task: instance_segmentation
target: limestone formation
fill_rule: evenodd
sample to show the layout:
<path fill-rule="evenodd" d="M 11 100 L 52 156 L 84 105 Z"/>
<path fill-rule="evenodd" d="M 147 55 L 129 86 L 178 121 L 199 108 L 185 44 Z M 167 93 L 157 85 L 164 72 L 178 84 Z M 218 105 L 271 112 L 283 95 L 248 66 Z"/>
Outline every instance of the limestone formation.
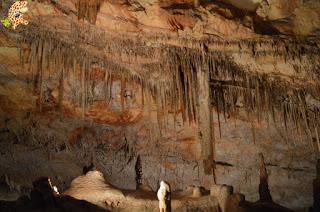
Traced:
<path fill-rule="evenodd" d="M 193 188 L 192 193 L 192 197 L 198 198 L 202 196 L 201 189 L 200 187 L 196 186 L 194 187 Z"/>
<path fill-rule="evenodd" d="M 259 191 L 260 201 L 265 202 L 272 202 L 272 199 L 268 184 L 268 174 L 265 163 L 264 158 L 262 152 L 260 155 L 259 153 L 260 163 L 260 178 Z"/>
<path fill-rule="evenodd" d="M 320 119 L 319 75 L 320 61 L 319 1 L 315 0 L 302 1 L 292 0 L 221 0 L 217 1 L 171 0 L 41 0 L 28 2 L 29 11 L 23 15 L 30 24 L 18 26 L 16 30 L 0 27 L 0 192 L 0 197 L 6 196 L 6 202 L 33 190 L 32 182 L 43 176 L 50 178 L 61 194 L 69 192 L 76 198 L 83 198 L 109 210 L 141 209 L 142 204 L 149 210 L 158 209 L 157 192 L 160 178 L 169 182 L 173 193 L 172 210 L 216 210 L 218 200 L 204 191 L 196 198 L 192 198 L 193 191 L 183 194 L 189 184 L 209 189 L 212 184 L 233 186 L 235 193 L 242 193 L 246 196 L 245 206 L 265 208 L 273 202 L 294 210 L 304 210 L 313 204 L 312 183 L 316 175 L 314 167 L 320 151 L 319 127 Z M 5 17 L 14 0 L 1 1 L 0 18 Z M 238 207 L 238 197 L 234 197 L 226 191 L 221 191 L 224 203 L 229 197 L 234 207 Z M 117 199 L 105 200 L 111 185 L 117 188 Z M 262 151 L 268 162 L 261 162 L 260 177 L 256 155 Z M 80 180 L 96 186 L 93 190 L 83 187 Z M 77 191 L 71 192 L 73 187 L 85 191 L 86 196 L 81 196 Z M 97 201 L 94 191 L 103 196 Z M 260 196 L 263 203 L 257 202 Z"/>

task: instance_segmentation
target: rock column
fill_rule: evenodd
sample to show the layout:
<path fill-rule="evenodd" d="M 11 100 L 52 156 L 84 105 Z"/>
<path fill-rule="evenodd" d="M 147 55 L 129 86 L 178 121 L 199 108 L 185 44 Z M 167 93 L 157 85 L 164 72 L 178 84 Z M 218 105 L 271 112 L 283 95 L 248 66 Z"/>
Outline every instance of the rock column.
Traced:
<path fill-rule="evenodd" d="M 318 159 L 316 169 L 316 174 L 317 172 L 316 178 L 313 182 L 313 197 L 314 199 L 313 208 L 314 206 L 313 211 L 320 211 L 320 159 Z"/>
<path fill-rule="evenodd" d="M 197 72 L 197 88 L 198 100 L 197 104 L 198 124 L 198 138 L 201 144 L 201 150 L 203 162 L 204 170 L 205 174 L 209 175 L 213 175 L 213 152 L 212 129 L 212 118 L 210 102 L 209 75 L 208 71 L 204 71 L 200 67 Z"/>

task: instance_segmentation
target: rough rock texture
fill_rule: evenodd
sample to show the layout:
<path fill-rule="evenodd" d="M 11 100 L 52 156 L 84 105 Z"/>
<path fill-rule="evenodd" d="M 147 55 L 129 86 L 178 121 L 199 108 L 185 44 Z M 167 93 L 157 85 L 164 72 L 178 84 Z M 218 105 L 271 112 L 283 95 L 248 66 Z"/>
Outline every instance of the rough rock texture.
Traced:
<path fill-rule="evenodd" d="M 273 26 L 282 33 L 286 34 L 307 35 L 316 35 L 319 29 L 320 19 L 320 12 L 315 8 L 319 8 L 320 2 L 316 1 L 309 1 L 289 0 L 291 1 L 283 0 L 269 0 L 261 3 L 257 11 L 258 16 L 262 18 L 263 20 L 270 21 L 272 26 Z"/>
<path fill-rule="evenodd" d="M 212 185 L 210 189 L 210 194 L 211 196 L 215 196 L 217 198 L 219 205 L 221 211 L 224 212 L 228 211 L 228 200 L 230 200 L 233 193 L 232 187 L 228 186 L 218 185 Z"/>
<path fill-rule="evenodd" d="M 249 201 L 258 201 L 259 169 L 258 154 L 263 153 L 268 173 L 269 187 L 274 202 L 296 209 L 312 205 L 312 181 L 315 177 L 315 164 L 320 148 L 318 131 L 319 115 L 319 17 L 319 4 L 313 1 L 298 2 L 292 1 L 286 4 L 280 1 L 254 1 L 248 12 L 238 5 L 233 6 L 222 2 L 176 0 L 172 1 L 159 0 L 95 1 L 62 0 L 58 1 L 31 1 L 26 16 L 30 24 L 15 31 L 1 28 L 0 46 L 0 175 L 2 180 L 14 190 L 24 192 L 30 189 L 33 181 L 42 176 L 49 176 L 62 191 L 91 164 L 101 171 L 112 185 L 125 189 L 136 189 L 137 176 L 142 183 L 141 187 L 155 191 L 160 180 L 169 181 L 173 190 L 186 189 L 189 185 L 209 187 L 214 183 L 233 185 L 236 192 L 243 192 Z M 3 4 L 1 14 L 5 14 L 10 1 Z M 137 172 L 136 165 L 140 157 L 141 169 Z"/>

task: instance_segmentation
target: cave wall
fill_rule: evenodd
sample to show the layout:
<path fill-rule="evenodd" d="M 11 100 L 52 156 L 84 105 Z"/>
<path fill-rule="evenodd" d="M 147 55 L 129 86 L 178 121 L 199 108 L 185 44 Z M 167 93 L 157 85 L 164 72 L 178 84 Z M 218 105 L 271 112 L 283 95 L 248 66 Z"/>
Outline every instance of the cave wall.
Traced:
<path fill-rule="evenodd" d="M 61 71 L 46 71 L 46 77 L 39 77 L 42 73 L 34 74 L 27 66 L 21 66 L 19 60 L 19 51 L 13 46 L 10 56 L 8 49 L 4 46 L 2 55 L 4 59 L 1 67 L 2 81 L 1 143 L 3 147 L 3 154 L 1 158 L 1 174 L 7 176 L 13 182 L 13 186 L 20 185 L 26 187 L 30 186 L 32 181 L 41 176 L 51 176 L 62 189 L 68 186 L 71 180 L 82 173 L 82 168 L 93 163 L 95 167 L 103 172 L 111 184 L 124 189 L 136 189 L 136 174 L 135 167 L 138 155 L 141 159 L 143 183 L 147 188 L 155 190 L 160 179 L 167 179 L 175 189 L 184 189 L 187 185 L 200 184 L 206 179 L 208 186 L 213 178 L 204 175 L 202 169 L 200 145 L 195 136 L 196 125 L 184 126 L 181 116 L 176 117 L 169 115 L 165 118 L 159 118 L 156 105 L 151 94 L 141 86 L 118 75 L 114 74 L 109 77 L 105 72 L 98 69 L 92 70 L 91 83 L 86 93 L 88 101 L 82 102 L 82 81 L 76 78 L 81 74 L 81 70 L 77 69 L 76 74 L 69 72 L 61 82 Z M 11 91 L 19 96 L 10 95 Z M 15 73 L 22 77 L 15 78 Z M 38 87 L 42 81 L 43 88 Z M 10 60 L 4 60 L 8 56 Z"/>
<path fill-rule="evenodd" d="M 144 189 L 156 190 L 159 179 L 167 180 L 175 190 L 185 189 L 190 185 L 200 185 L 209 188 L 215 179 L 217 183 L 233 185 L 235 190 L 245 194 L 248 201 L 258 201 L 259 167 L 258 154 L 263 153 L 266 159 L 271 192 L 276 202 L 292 208 L 306 207 L 312 203 L 312 192 L 311 183 L 315 175 L 315 156 L 320 153 L 314 136 L 311 146 L 309 137 L 303 132 L 298 132 L 294 123 L 285 127 L 283 120 L 279 117 L 259 120 L 254 116 L 248 115 L 245 111 L 243 99 L 238 101 L 239 116 L 235 117 L 220 108 L 219 117 L 216 109 L 212 108 L 212 122 L 214 146 L 213 159 L 215 163 L 214 174 L 206 175 L 202 154 L 202 145 L 199 139 L 199 127 L 197 123 L 184 121 L 181 111 L 176 115 L 171 111 L 164 113 L 158 107 L 153 95 L 138 83 L 116 74 L 111 74 L 94 67 L 90 72 L 90 83 L 88 83 L 87 102 L 81 102 L 82 91 L 81 68 L 66 74 L 61 82 L 61 71 L 52 71 L 44 81 L 42 94 L 32 78 L 35 74 L 27 68 L 28 64 L 21 65 L 19 59 L 19 50 L 15 47 L 3 47 L 1 53 L 2 62 L 1 75 L 1 173 L 13 188 L 21 191 L 28 190 L 32 181 L 41 176 L 50 176 L 62 190 L 66 188 L 74 177 L 82 174 L 84 166 L 88 167 L 92 164 L 106 175 L 108 181 L 115 186 L 125 189 L 136 189 L 136 166 L 138 155 L 141 160 L 142 185 Z M 40 95 L 42 99 L 40 108 Z"/>
<path fill-rule="evenodd" d="M 151 115 L 146 112 L 139 121 L 122 126 L 123 122 L 116 122 L 110 125 L 68 117 L 64 114 L 40 114 L 28 111 L 20 114 L 12 114 L 12 103 L 9 103 L 10 110 L 1 111 L 1 175 L 8 176 L 14 189 L 22 190 L 31 186 L 31 182 L 41 176 L 50 176 L 60 189 L 66 188 L 73 178 L 81 174 L 84 166 L 89 166 L 92 162 L 97 169 L 103 172 L 111 184 L 124 189 L 136 189 L 136 176 L 135 165 L 139 154 L 142 162 L 142 182 L 145 187 L 155 190 L 160 179 L 169 181 L 173 189 L 185 189 L 189 185 L 201 185 L 208 188 L 213 182 L 213 177 L 204 174 L 200 156 L 201 150 L 199 142 L 195 138 L 195 127 L 182 127 L 182 120 L 177 120 L 175 128 L 169 125 L 160 134 L 156 114 Z M 254 123 L 254 136 L 251 122 L 244 120 L 229 120 L 221 123 L 222 137 L 219 138 L 217 118 L 215 114 L 216 154 L 215 159 L 216 163 L 215 176 L 217 183 L 233 185 L 235 190 L 245 194 L 247 200 L 258 201 L 259 170 L 258 153 L 262 152 L 266 158 L 271 194 L 276 202 L 292 208 L 308 207 L 312 202 L 312 181 L 315 177 L 315 158 L 308 140 L 299 140 L 297 135 L 290 135 L 283 127 L 265 123 Z M 19 89 L 17 82 L 14 89 Z M 315 151 L 318 151 L 315 144 Z"/>
<path fill-rule="evenodd" d="M 195 126 L 184 126 L 181 117 L 175 119 L 176 125 L 172 115 L 163 120 L 159 120 L 155 106 L 148 104 L 142 105 L 141 98 L 142 91 L 140 87 L 127 81 L 124 87 L 124 81 L 116 77 L 112 82 L 111 91 L 107 104 L 105 98 L 105 86 L 99 84 L 99 74 L 97 74 L 97 81 L 92 89 L 95 97 L 94 102 L 87 107 L 83 118 L 81 110 L 67 101 L 60 103 L 57 99 L 58 82 L 54 79 L 49 81 L 48 85 L 53 84 L 44 100 L 40 113 L 37 101 L 39 94 L 24 100 L 19 98 L 19 102 L 13 103 L 12 96 L 3 96 L 3 102 L 10 104 L 17 104 L 17 111 L 11 111 L 12 107 L 2 107 L 2 136 L 3 154 L 1 158 L 1 175 L 8 175 L 11 180 L 19 185 L 30 185 L 33 180 L 42 175 L 51 176 L 61 188 L 65 188 L 75 176 L 80 175 L 84 166 L 89 166 L 92 162 L 95 167 L 103 172 L 111 184 L 124 189 L 136 189 L 136 174 L 135 167 L 138 155 L 142 159 L 142 182 L 148 188 L 156 191 L 159 180 L 164 179 L 170 181 L 173 188 L 182 189 L 189 185 L 196 184 L 202 184 L 205 178 L 209 186 L 213 178 L 204 176 L 200 158 L 201 150 L 199 142 L 195 138 Z M 29 84 L 29 96 L 33 86 L 23 80 L 16 81 L 11 89 L 20 90 Z M 70 93 L 66 81 L 64 96 L 65 99 Z M 2 74 L 11 74 L 6 69 L 2 69 Z M 19 106 L 30 106 L 26 111 Z M 27 177 L 19 178 L 27 173 L 29 173 Z M 146 98 L 145 102 L 153 100 Z M 103 100 L 99 101 L 99 95 Z"/>

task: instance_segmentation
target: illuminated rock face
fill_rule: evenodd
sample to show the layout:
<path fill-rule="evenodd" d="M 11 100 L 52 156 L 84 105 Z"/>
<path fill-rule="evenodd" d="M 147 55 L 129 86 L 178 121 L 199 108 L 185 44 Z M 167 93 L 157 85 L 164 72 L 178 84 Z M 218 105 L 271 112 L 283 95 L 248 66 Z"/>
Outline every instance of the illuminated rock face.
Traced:
<path fill-rule="evenodd" d="M 276 38 L 257 33 L 256 21 L 262 21 L 267 30 L 269 26 L 278 27 L 276 20 L 291 17 L 292 11 L 305 17 L 306 11 L 311 11 L 316 17 L 317 11 L 307 4 L 301 7 L 291 3 L 282 9 L 261 5 L 257 7 L 258 20 L 251 13 L 245 16 L 234 7 L 225 7 L 202 1 L 195 9 L 193 1 L 143 1 L 103 2 L 93 11 L 84 10 L 79 21 L 77 10 L 85 4 L 77 1 L 65 0 L 55 4 L 30 2 L 28 18 L 31 24 L 17 32 L 1 31 L 0 42 L 0 179 L 8 182 L 13 189 L 23 191 L 31 187 L 31 182 L 42 176 L 49 176 L 61 192 L 91 164 L 104 174 L 111 184 L 123 189 L 135 189 L 137 174 L 141 180 L 141 187 L 156 191 L 160 179 L 168 181 L 173 190 L 186 189 L 189 185 L 210 187 L 213 183 L 233 185 L 235 192 L 243 192 L 249 201 L 258 201 L 259 171 L 258 155 L 262 152 L 265 159 L 270 191 L 274 201 L 292 208 L 306 207 L 312 205 L 312 181 L 315 177 L 315 158 L 319 152 L 318 115 L 315 111 L 319 106 L 318 95 L 319 39 L 309 36 L 307 40 L 290 38 Z M 317 21 L 313 21 L 310 28 L 286 28 L 286 34 L 295 34 L 295 29 L 302 29 L 304 35 L 317 35 Z M 138 174 L 135 168 L 139 156 L 141 167 Z M 251 25 L 245 25 L 243 20 L 252 20 Z M 300 26 L 300 19 L 292 19 Z M 20 46 L 15 38 L 22 40 Z"/>

